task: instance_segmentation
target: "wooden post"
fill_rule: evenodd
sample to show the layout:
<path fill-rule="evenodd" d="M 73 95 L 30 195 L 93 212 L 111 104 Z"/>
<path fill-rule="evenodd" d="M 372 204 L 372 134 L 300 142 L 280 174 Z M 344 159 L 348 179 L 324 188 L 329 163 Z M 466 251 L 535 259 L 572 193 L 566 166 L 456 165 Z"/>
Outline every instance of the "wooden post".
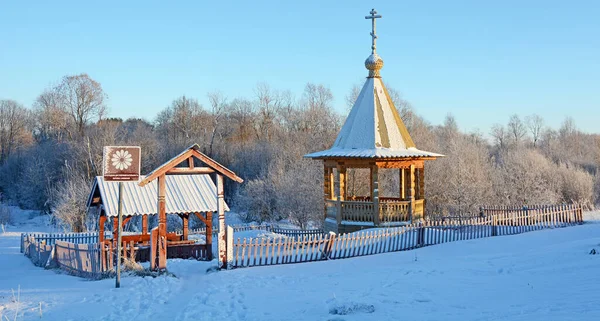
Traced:
<path fill-rule="evenodd" d="M 344 186 L 343 188 L 345 177 L 344 178 L 345 170 L 343 174 L 342 171 L 343 165 L 339 164 L 337 165 L 336 178 L 336 179 L 338 183 L 337 190 L 337 211 L 336 215 L 337 225 L 341 224 L 342 220 L 342 205 Z"/>
<path fill-rule="evenodd" d="M 142 233 L 143 235 L 147 235 L 148 233 L 148 216 L 149 215 L 146 214 L 142 215 Z"/>
<path fill-rule="evenodd" d="M 206 219 L 208 223 L 207 225 L 206 223 L 206 233 L 205 237 L 206 241 L 207 251 L 208 260 L 212 260 L 213 255 L 212 254 L 212 243 L 213 245 L 212 238 L 213 231 L 212 228 L 212 222 L 213 218 L 212 217 L 213 213 L 211 212 L 206 212 Z"/>
<path fill-rule="evenodd" d="M 104 236 L 106 217 L 105 215 L 101 215 L 99 218 L 99 229 L 98 227 L 99 232 L 98 239 L 98 243 L 102 244 L 104 241 Z"/>
<path fill-rule="evenodd" d="M 324 218 L 328 217 L 327 216 L 327 200 L 332 198 L 332 195 L 330 195 L 330 176 L 329 171 L 330 173 L 330 168 L 325 165 L 324 166 Z"/>
<path fill-rule="evenodd" d="M 188 240 L 189 228 L 189 214 L 182 214 L 181 218 L 182 218 L 183 231 L 182 240 Z"/>
<path fill-rule="evenodd" d="M 411 163 L 409 170 L 408 178 L 409 180 L 408 199 L 409 197 L 409 215 L 411 222 L 412 223 L 415 212 L 415 165 Z"/>
<path fill-rule="evenodd" d="M 151 271 L 156 269 L 158 264 L 157 260 L 158 240 L 158 227 L 154 227 L 151 232 L 150 251 L 150 267 Z"/>
<path fill-rule="evenodd" d="M 122 245 L 123 217 L 122 212 L 123 204 L 122 200 L 123 196 L 123 182 L 119 182 L 118 207 L 118 229 L 117 252 L 116 276 L 115 288 L 120 288 L 121 261 L 122 253 L 121 254 Z"/>
<path fill-rule="evenodd" d="M 159 270 L 166 269 L 167 263 L 167 259 L 166 255 L 167 249 L 166 239 L 167 235 L 166 208 L 166 177 L 164 174 L 158 177 L 158 240 L 157 238 L 158 246 L 158 265 L 157 267 Z"/>
<path fill-rule="evenodd" d="M 118 220 L 118 216 L 114 216 L 113 218 L 112 216 L 113 232 L 113 245 L 116 249 L 117 244 L 118 228 L 119 225 Z"/>
<path fill-rule="evenodd" d="M 424 181 L 425 183 L 424 176 L 424 167 L 421 167 L 418 172 L 419 176 L 418 183 L 419 181 L 419 185 L 418 187 L 419 191 L 418 195 L 418 199 L 423 199 L 425 198 L 424 189 Z"/>
<path fill-rule="evenodd" d="M 223 175 L 217 174 L 217 204 L 219 225 L 218 242 L 219 262 L 218 264 L 220 269 L 227 268 L 227 259 L 226 236 L 225 214 L 224 207 L 224 196 Z"/>
<path fill-rule="evenodd" d="M 406 171 L 404 168 L 400 168 L 399 171 L 399 183 L 400 195 L 400 199 L 403 200 L 406 198 L 406 175 L 405 176 Z"/>
<path fill-rule="evenodd" d="M 346 200 L 347 196 L 347 171 L 346 167 L 342 165 L 341 167 L 340 174 L 340 180 L 339 184 L 340 190 L 340 198 L 344 201 Z"/>
<path fill-rule="evenodd" d="M 372 199 L 373 205 L 373 221 L 376 227 L 380 224 L 380 213 L 379 198 L 378 175 L 378 167 L 376 164 L 372 164 L 370 168 L 371 174 L 372 195 L 373 195 Z"/>

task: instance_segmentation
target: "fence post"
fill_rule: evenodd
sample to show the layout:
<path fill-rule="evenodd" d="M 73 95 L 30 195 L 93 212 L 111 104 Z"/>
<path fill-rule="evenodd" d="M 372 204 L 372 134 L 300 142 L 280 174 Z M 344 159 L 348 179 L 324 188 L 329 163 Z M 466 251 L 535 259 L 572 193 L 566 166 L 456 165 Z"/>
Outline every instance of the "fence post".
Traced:
<path fill-rule="evenodd" d="M 328 240 L 324 248 L 324 253 L 323 251 L 324 259 L 329 260 L 330 258 L 331 251 L 334 246 L 336 239 L 336 233 L 332 231 L 330 231 L 328 236 Z"/>
<path fill-rule="evenodd" d="M 497 219 L 497 215 L 493 215 L 492 218 L 492 236 L 497 236 L 497 226 L 498 224 Z"/>
<path fill-rule="evenodd" d="M 234 234 L 233 229 L 231 226 L 227 226 L 226 241 L 226 268 L 229 270 L 233 268 L 233 236 Z"/>
<path fill-rule="evenodd" d="M 419 226 L 417 234 L 417 247 L 421 247 L 424 246 L 424 233 L 425 231 L 424 222 L 419 222 Z"/>

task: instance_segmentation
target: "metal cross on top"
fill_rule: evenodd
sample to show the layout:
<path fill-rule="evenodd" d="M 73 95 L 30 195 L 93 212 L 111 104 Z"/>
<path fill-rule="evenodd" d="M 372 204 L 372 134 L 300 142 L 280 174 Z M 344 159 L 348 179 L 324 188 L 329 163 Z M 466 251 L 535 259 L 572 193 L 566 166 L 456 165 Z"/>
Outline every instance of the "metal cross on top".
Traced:
<path fill-rule="evenodd" d="M 374 55 L 376 48 L 376 41 L 377 37 L 376 32 L 376 23 L 375 19 L 379 18 L 383 18 L 382 17 L 381 15 L 377 15 L 377 11 L 373 8 L 370 12 L 370 16 L 365 16 L 365 19 L 371 19 L 372 21 L 372 32 L 370 33 L 372 37 L 372 52 Z"/>

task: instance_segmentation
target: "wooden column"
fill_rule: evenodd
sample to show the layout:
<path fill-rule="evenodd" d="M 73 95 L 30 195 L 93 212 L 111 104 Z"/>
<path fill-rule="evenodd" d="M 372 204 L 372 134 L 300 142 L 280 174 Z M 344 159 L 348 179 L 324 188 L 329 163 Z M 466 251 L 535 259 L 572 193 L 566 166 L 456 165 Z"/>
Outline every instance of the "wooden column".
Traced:
<path fill-rule="evenodd" d="M 158 269 L 166 269 L 167 261 L 167 238 L 166 240 L 167 234 L 166 209 L 166 177 L 164 174 L 158 177 L 158 234 L 157 238 L 158 254 Z"/>
<path fill-rule="evenodd" d="M 400 168 L 399 171 L 399 182 L 400 196 L 399 194 L 400 199 L 404 200 L 406 197 L 406 188 L 405 184 L 406 180 L 406 174 L 405 176 L 406 171 L 404 168 Z"/>
<path fill-rule="evenodd" d="M 145 214 L 143 215 L 142 216 L 142 235 L 147 235 L 148 233 L 148 216 L 149 215 Z"/>
<path fill-rule="evenodd" d="M 345 196 L 344 194 L 345 190 L 345 169 L 342 164 L 338 164 L 337 166 L 336 179 L 338 183 L 337 190 L 337 212 L 336 214 L 337 224 L 341 224 L 342 218 L 342 201 L 344 200 Z"/>
<path fill-rule="evenodd" d="M 213 212 L 206 212 L 206 219 L 208 223 L 204 223 L 206 224 L 206 234 L 205 236 L 207 248 L 207 255 L 209 260 L 212 260 L 212 239 L 213 231 L 212 224 L 213 216 Z"/>
<path fill-rule="evenodd" d="M 330 199 L 334 200 L 335 198 L 335 184 L 334 169 L 331 167 L 329 167 L 329 191 Z"/>
<path fill-rule="evenodd" d="M 339 174 L 340 180 L 339 185 L 340 193 L 339 195 L 342 201 L 346 201 L 347 187 L 347 172 L 346 167 L 342 165 L 339 169 L 340 173 Z"/>
<path fill-rule="evenodd" d="M 99 218 L 99 225 L 98 227 L 99 235 L 98 237 L 99 243 L 103 243 L 104 239 L 104 234 L 105 228 L 104 226 L 106 221 L 106 217 L 105 215 L 101 215 Z"/>
<path fill-rule="evenodd" d="M 372 191 L 371 191 L 373 206 L 373 222 L 377 227 L 380 223 L 380 215 L 379 198 L 378 175 L 378 167 L 376 164 L 372 164 L 370 168 L 371 176 L 371 181 Z"/>
<path fill-rule="evenodd" d="M 415 201 L 415 168 L 414 164 L 411 164 L 409 170 L 408 177 L 409 181 L 408 196 L 410 202 L 409 205 L 409 216 L 412 222 L 413 217 L 415 208 L 414 199 Z"/>
<path fill-rule="evenodd" d="M 224 199 L 224 190 L 223 175 L 217 174 L 217 203 L 219 226 L 218 240 L 219 264 L 219 268 L 227 268 L 227 260 L 226 237 L 226 226 L 225 222 Z"/>
<path fill-rule="evenodd" d="M 182 240 L 188 240 L 189 230 L 189 214 L 182 214 L 181 216 L 182 220 L 183 230 Z"/>
<path fill-rule="evenodd" d="M 327 216 L 327 200 L 331 199 L 330 188 L 330 173 L 329 175 L 330 169 L 325 164 L 324 167 L 324 178 L 323 176 L 324 182 L 323 186 L 324 190 L 324 200 L 323 204 L 324 208 L 324 218 L 328 217 Z"/>
<path fill-rule="evenodd" d="M 419 190 L 418 199 L 424 199 L 424 181 L 425 183 L 424 174 L 424 167 L 423 167 L 419 169 Z"/>

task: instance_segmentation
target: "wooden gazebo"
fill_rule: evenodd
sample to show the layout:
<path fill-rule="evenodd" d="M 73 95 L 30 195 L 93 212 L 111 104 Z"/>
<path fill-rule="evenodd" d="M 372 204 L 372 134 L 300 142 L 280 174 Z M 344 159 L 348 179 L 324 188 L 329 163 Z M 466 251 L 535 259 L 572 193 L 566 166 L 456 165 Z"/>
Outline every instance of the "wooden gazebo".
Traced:
<path fill-rule="evenodd" d="M 166 214 L 166 196 L 167 190 L 166 181 L 166 175 L 181 175 L 210 174 L 214 173 L 216 177 L 217 196 L 217 208 L 219 223 L 219 235 L 218 240 L 219 248 L 219 260 L 222 264 L 226 260 L 225 245 L 225 214 L 224 187 L 223 176 L 227 177 L 239 183 L 244 182 L 235 173 L 204 154 L 200 152 L 200 148 L 196 143 L 147 175 L 144 179 L 140 181 L 139 186 L 142 187 L 157 179 L 158 187 L 157 197 L 158 219 L 158 226 L 155 232 L 157 238 L 151 242 L 151 269 L 165 269 L 166 265 L 168 240 Z M 195 160 L 204 165 L 204 167 L 197 167 Z"/>
<path fill-rule="evenodd" d="M 391 226 L 405 224 L 423 218 L 425 205 L 424 182 L 424 161 L 433 160 L 442 155 L 417 149 L 390 97 L 381 79 L 380 70 L 383 66 L 383 61 L 377 54 L 375 48 L 375 24 L 376 12 L 373 10 L 368 18 L 373 20 L 373 38 L 372 53 L 364 63 L 369 73 L 366 81 L 331 149 L 304 155 L 308 158 L 323 160 L 324 168 L 324 202 L 325 230 L 341 233 L 350 232 L 374 226 Z M 370 195 L 347 195 L 347 171 L 352 168 L 370 169 Z M 399 177 L 399 189 L 396 197 L 380 197 L 379 182 L 379 169 L 397 169 Z"/>
<path fill-rule="evenodd" d="M 136 248 L 136 258 L 141 261 L 150 261 L 152 268 L 165 269 L 167 258 L 185 258 L 192 257 L 212 260 L 213 213 L 218 213 L 220 231 L 224 231 L 224 212 L 230 210 L 224 200 L 223 187 L 223 175 L 239 183 L 244 181 L 230 170 L 199 151 L 199 146 L 195 144 L 145 176 L 141 176 L 139 182 L 124 182 L 123 209 L 123 226 L 135 216 L 141 216 L 141 230 L 139 234 L 129 233 L 121 238 L 124 245 L 133 242 Z M 118 182 L 107 182 L 99 175 L 95 180 L 88 201 L 88 209 L 97 211 L 99 219 L 99 242 L 116 248 L 118 238 L 104 239 L 105 222 L 112 220 L 113 236 L 117 236 Z M 189 239 L 189 216 L 195 216 L 206 225 L 205 242 L 201 244 Z M 178 215 L 182 221 L 182 233 L 167 232 L 167 214 Z M 152 214 L 158 216 L 158 226 L 149 231 L 149 218 Z M 215 176 L 216 183 L 211 179 L 211 175 Z"/>

